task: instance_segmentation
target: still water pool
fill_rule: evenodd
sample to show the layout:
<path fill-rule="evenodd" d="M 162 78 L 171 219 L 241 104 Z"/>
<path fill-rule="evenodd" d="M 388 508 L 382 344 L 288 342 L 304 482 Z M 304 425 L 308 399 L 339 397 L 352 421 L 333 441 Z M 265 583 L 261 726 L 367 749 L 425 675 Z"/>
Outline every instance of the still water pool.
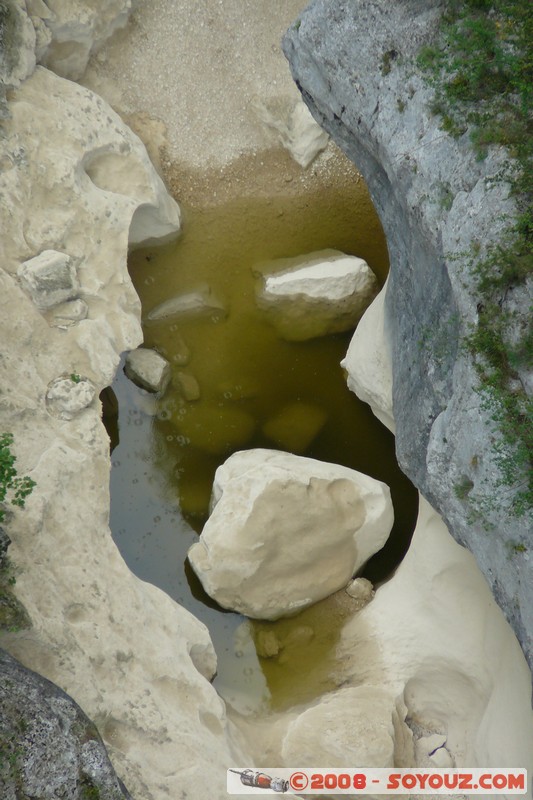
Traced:
<path fill-rule="evenodd" d="M 367 564 L 364 575 L 374 581 L 385 580 L 406 550 L 416 515 L 416 492 L 397 466 L 392 435 L 375 419 L 368 407 L 349 392 L 339 363 L 347 351 L 350 333 L 292 344 L 281 340 L 256 307 L 254 265 L 269 259 L 288 257 L 330 247 L 365 258 L 383 284 L 388 268 L 386 243 L 363 182 L 355 180 L 320 182 L 302 192 L 276 190 L 274 196 L 231 197 L 184 210 L 183 235 L 173 244 L 134 251 L 129 270 L 142 302 L 146 346 L 155 348 L 172 363 L 173 379 L 163 398 L 154 398 L 131 384 L 120 372 L 113 387 L 118 397 L 120 442 L 113 453 L 111 522 L 113 534 L 130 568 L 140 577 L 158 585 L 208 625 L 220 660 L 216 684 L 223 697 L 242 711 L 251 711 L 263 704 L 276 709 L 309 699 L 334 685 L 334 645 L 347 610 L 341 599 L 329 599 L 293 619 L 271 624 L 246 622 L 238 615 L 224 611 L 207 597 L 186 563 L 186 552 L 204 525 L 214 471 L 234 450 L 271 446 L 347 466 L 386 482 L 391 488 L 396 520 L 388 545 Z M 149 313 L 168 298 L 195 291 L 206 285 L 225 310 L 149 321 Z M 269 630 L 283 643 L 277 655 L 258 659 L 253 640 Z"/>

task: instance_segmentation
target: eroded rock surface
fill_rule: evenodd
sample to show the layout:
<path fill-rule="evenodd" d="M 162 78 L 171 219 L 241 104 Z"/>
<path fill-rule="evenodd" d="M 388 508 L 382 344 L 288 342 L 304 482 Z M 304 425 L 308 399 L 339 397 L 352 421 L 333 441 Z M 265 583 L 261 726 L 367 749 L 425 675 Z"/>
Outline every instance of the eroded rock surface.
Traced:
<path fill-rule="evenodd" d="M 183 792 L 198 797 L 226 798 L 225 769 L 231 763 L 247 762 L 225 716 L 224 705 L 209 682 L 216 671 L 216 657 L 206 628 L 160 590 L 133 577 L 120 556 L 109 531 L 109 441 L 101 420 L 97 394 L 111 382 L 123 351 L 135 348 L 141 342 L 140 307 L 126 268 L 128 242 L 177 234 L 181 215 L 149 161 L 144 147 L 105 102 L 89 91 L 40 67 L 10 95 L 9 116 L 3 128 L 0 218 L 1 229 L 0 318 L 2 353 L 0 360 L 0 430 L 12 431 L 19 474 L 29 474 L 37 484 L 23 511 L 16 508 L 8 521 L 11 557 L 18 570 L 14 591 L 27 612 L 32 629 L 2 634 L 1 645 L 22 662 L 69 693 L 97 725 L 115 767 L 134 797 L 173 800 Z M 65 254 L 76 266 L 77 298 L 46 309 L 20 286 L 19 267 L 45 251 Z M 215 780 L 205 774 L 205 759 L 214 766 Z"/>
<path fill-rule="evenodd" d="M 274 619 L 295 613 L 345 586 L 351 577 L 387 540 L 393 521 L 393 512 L 388 487 L 372 478 L 344 467 L 276 451 L 257 449 L 235 453 L 217 470 L 212 497 L 212 511 L 198 542 L 189 549 L 189 560 L 207 592 L 223 606 L 255 618 Z"/>

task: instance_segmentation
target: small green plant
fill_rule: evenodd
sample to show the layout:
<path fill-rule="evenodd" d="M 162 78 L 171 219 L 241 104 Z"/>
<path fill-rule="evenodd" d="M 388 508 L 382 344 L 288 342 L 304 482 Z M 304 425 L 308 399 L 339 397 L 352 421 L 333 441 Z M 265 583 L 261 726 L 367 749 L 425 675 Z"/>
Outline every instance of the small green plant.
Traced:
<path fill-rule="evenodd" d="M 399 98 L 397 100 L 397 107 L 400 113 L 403 113 L 407 107 L 407 103 L 403 100 Z"/>
<path fill-rule="evenodd" d="M 455 197 L 450 185 L 448 182 L 441 182 L 439 188 L 440 197 L 439 198 L 440 207 L 447 211 L 451 210 Z"/>
<path fill-rule="evenodd" d="M 459 482 L 454 485 L 454 492 L 458 499 L 462 500 L 467 498 L 474 486 L 474 484 L 472 480 L 466 476 L 463 476 Z"/>
<path fill-rule="evenodd" d="M 77 384 L 80 383 L 81 379 L 81 377 L 79 374 L 75 373 L 71 373 L 70 376 L 71 381 Z"/>
<path fill-rule="evenodd" d="M 381 72 L 383 76 L 388 75 L 391 71 L 392 66 L 392 62 L 397 58 L 398 54 L 396 50 L 392 49 L 384 52 L 381 58 Z"/>
<path fill-rule="evenodd" d="M 16 459 L 11 450 L 13 443 L 13 435 L 10 433 L 4 433 L 0 435 L 0 522 L 2 522 L 5 516 L 5 511 L 2 507 L 8 497 L 12 505 L 20 507 L 24 507 L 26 498 L 30 495 L 36 483 L 27 476 L 22 477 L 18 476 L 15 464 Z"/>
<path fill-rule="evenodd" d="M 508 540 L 505 545 L 508 553 L 508 558 L 510 559 L 516 556 L 519 556 L 527 552 L 528 550 L 527 546 L 523 542 L 512 540 Z"/>

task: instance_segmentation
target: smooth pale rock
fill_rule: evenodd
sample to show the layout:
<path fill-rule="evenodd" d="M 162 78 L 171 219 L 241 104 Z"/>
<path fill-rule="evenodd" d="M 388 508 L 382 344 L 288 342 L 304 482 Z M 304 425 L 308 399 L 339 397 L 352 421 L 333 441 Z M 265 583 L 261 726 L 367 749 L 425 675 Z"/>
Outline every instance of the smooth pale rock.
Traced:
<path fill-rule="evenodd" d="M 172 298 L 158 305 L 147 314 L 146 321 L 153 322 L 183 316 L 203 314 L 202 315 L 210 314 L 214 319 L 218 320 L 225 317 L 227 313 L 223 302 L 214 295 L 209 286 L 205 285 L 195 290 Z"/>
<path fill-rule="evenodd" d="M 352 766 L 384 768 L 394 766 L 394 732 L 393 723 L 394 699 L 390 693 L 380 687 L 363 686 L 352 688 L 341 689 L 325 697 L 315 705 L 305 711 L 290 723 L 282 743 L 282 757 L 285 764 L 309 767 L 325 764 L 332 768 Z"/>
<path fill-rule="evenodd" d="M 126 356 L 124 371 L 127 377 L 139 387 L 154 393 L 160 393 L 164 392 L 170 380 L 171 374 L 171 370 L 169 362 L 162 356 L 154 350 L 147 348 L 137 348 Z"/>
<path fill-rule="evenodd" d="M 285 147 L 296 162 L 305 169 L 309 166 L 319 153 L 325 149 L 329 140 L 329 136 L 318 124 L 313 118 L 304 102 L 299 97 L 296 101 L 292 98 L 276 98 L 267 103 L 256 97 L 252 103 L 253 109 L 260 121 L 269 129 L 274 132 L 277 140 Z"/>
<path fill-rule="evenodd" d="M 23 288 L 29 295 L 37 307 L 41 309 L 47 309 L 76 297 L 79 290 L 75 267 L 70 256 L 64 253 L 52 250 L 45 250 L 38 255 L 22 264 L 17 273 Z"/>
<path fill-rule="evenodd" d="M 282 337 L 290 341 L 300 341 L 352 329 L 379 290 L 377 279 L 364 260 L 332 249 L 328 249 L 292 258 L 280 259 L 258 265 L 253 269 L 263 275 L 261 284 L 256 293 L 257 303 Z"/>
<path fill-rule="evenodd" d="M 273 441 L 280 447 L 288 451 L 299 454 L 305 451 L 317 436 L 327 420 L 327 414 L 321 407 L 299 401 L 284 407 L 280 412 L 270 419 L 263 425 L 262 430 L 266 437 Z"/>
<path fill-rule="evenodd" d="M 73 375 L 74 376 L 62 376 L 52 381 L 46 394 L 46 401 L 49 412 L 60 419 L 69 420 L 92 404 L 96 394 L 95 387 L 89 379 Z"/>
<path fill-rule="evenodd" d="M 433 766 L 449 760 L 439 747 L 445 739 L 447 753 L 457 766 L 490 767 L 513 763 L 531 770 L 533 763 L 533 715 L 531 709 L 531 676 L 517 640 L 494 600 L 471 554 L 453 540 L 441 518 L 421 496 L 419 518 L 409 551 L 392 578 L 378 589 L 372 602 L 350 619 L 342 630 L 337 652 L 339 662 L 345 664 L 344 679 L 354 685 L 378 682 L 402 700 L 403 718 L 412 731 L 415 741 L 415 766 Z M 428 764 L 427 759 L 434 750 L 434 760 Z"/>
<path fill-rule="evenodd" d="M 233 454 L 216 472 L 212 498 L 212 511 L 198 542 L 190 548 L 188 556 L 206 591 L 222 606 L 255 618 L 274 619 L 293 614 L 327 596 L 345 585 L 351 577 L 387 540 L 393 521 L 393 512 L 388 487 L 372 478 L 344 467 L 270 450 L 254 449 Z"/>
<path fill-rule="evenodd" d="M 390 351 L 385 331 L 385 299 L 388 282 L 388 278 L 383 288 L 364 313 L 351 340 L 346 356 L 340 364 L 346 370 L 348 387 L 362 400 L 368 403 L 376 417 L 390 430 L 394 433 L 395 429 L 392 404 L 392 369 Z"/>
<path fill-rule="evenodd" d="M 83 0 L 50 0 L 45 4 L 38 4 L 33 0 L 30 13 L 42 20 L 50 33 L 50 42 L 41 56 L 41 63 L 59 75 L 74 81 L 82 77 L 91 54 L 97 50 L 115 31 L 126 25 L 132 6 L 131 0 L 108 0 L 104 3 L 88 3 Z"/>

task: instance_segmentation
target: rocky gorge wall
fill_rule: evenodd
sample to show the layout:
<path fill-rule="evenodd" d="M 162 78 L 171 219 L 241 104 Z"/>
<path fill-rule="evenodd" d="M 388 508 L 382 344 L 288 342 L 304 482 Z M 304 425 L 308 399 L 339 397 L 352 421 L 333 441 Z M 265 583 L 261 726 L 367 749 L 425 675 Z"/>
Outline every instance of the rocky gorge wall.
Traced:
<path fill-rule="evenodd" d="M 0 429 L 13 432 L 19 473 L 29 473 L 38 484 L 23 510 L 13 509 L 6 522 L 12 541 L 9 553 L 17 569 L 15 593 L 26 609 L 32 627 L 1 634 L 1 647 L 69 692 L 96 723 L 115 768 L 134 797 L 167 800 L 183 796 L 225 798 L 225 768 L 234 764 L 298 762 L 307 751 L 315 764 L 318 752 L 332 757 L 321 734 L 332 702 L 345 713 L 332 748 L 348 762 L 355 720 L 362 761 L 371 753 L 378 763 L 424 764 L 435 746 L 446 763 L 529 763 L 532 720 L 524 702 L 529 677 L 518 647 L 481 581 L 472 558 L 449 539 L 444 523 L 424 504 L 414 548 L 397 576 L 343 631 L 341 646 L 348 684 L 338 694 L 275 721 L 281 731 L 272 733 L 269 721 L 240 721 L 247 745 L 210 682 L 217 663 L 206 628 L 164 593 L 132 576 L 119 554 L 109 532 L 109 452 L 98 396 L 116 371 L 120 353 L 140 343 L 139 304 L 126 270 L 127 245 L 175 234 L 180 226 L 179 210 L 153 169 L 143 146 L 102 98 L 72 82 L 83 70 L 93 47 L 123 22 L 131 3 L 106 3 L 108 15 L 99 16 L 99 3 L 27 1 L 8 4 L 16 18 L 16 47 L 3 62 L 7 91 L 1 147 L 1 293 Z M 102 796 L 127 795 L 106 762 L 94 731 L 59 691 L 53 700 L 86 740 L 79 749 L 82 778 L 107 775 Z M 397 195 L 398 220 L 389 219 L 393 241 L 404 236 L 410 255 L 424 252 L 429 263 L 434 252 L 430 243 L 418 244 L 399 189 L 377 168 L 389 139 L 385 134 L 371 162 L 384 186 Z M 35 687 L 46 697 L 46 683 L 1 658 L 1 679 L 20 681 L 19 692 L 6 698 L 12 705 Z M 452 390 L 444 364 L 432 364 L 441 381 L 428 396 L 426 413 L 435 414 Z M 444 269 L 431 308 L 454 299 Z M 61 787 L 68 800 L 82 796 L 87 783 L 71 780 Z M 459 625 L 464 604 L 474 610 L 467 625 Z M 260 724 L 264 723 L 271 745 L 261 748 Z M 407 714 L 429 723 L 415 731 Z M 410 369 L 424 373 L 412 351 Z M 393 419 L 387 396 L 383 419 Z M 43 748 L 51 763 L 59 753 Z M 401 421 L 406 413 L 396 399 Z M 337 23 L 347 16 L 333 11 Z"/>
<path fill-rule="evenodd" d="M 472 550 L 497 600 L 514 629 L 531 666 L 533 662 L 533 566 L 530 553 L 530 518 L 513 516 L 509 509 L 512 489 L 500 485 L 497 449 L 499 438 L 479 391 L 474 367 L 459 338 L 478 319 L 471 279 L 461 267 L 461 256 L 476 242 L 483 247 L 497 240 L 514 208 L 508 186 L 497 177 L 508 155 L 500 149 L 492 149 L 485 161 L 476 160 L 467 133 L 455 140 L 439 128 L 439 118 L 429 112 L 432 92 L 415 65 L 416 54 L 433 36 L 444 4 L 439 1 L 403 0 L 392 5 L 384 0 L 336 1 L 314 0 L 289 30 L 283 44 L 294 77 L 311 112 L 364 174 L 387 237 L 391 267 L 386 303 L 386 323 L 392 352 L 397 453 L 401 467 L 446 520 L 455 538 Z M 490 510 L 481 514 L 454 490 L 464 482 L 472 486 L 471 494 Z M 528 286 L 501 301 L 527 304 Z"/>

